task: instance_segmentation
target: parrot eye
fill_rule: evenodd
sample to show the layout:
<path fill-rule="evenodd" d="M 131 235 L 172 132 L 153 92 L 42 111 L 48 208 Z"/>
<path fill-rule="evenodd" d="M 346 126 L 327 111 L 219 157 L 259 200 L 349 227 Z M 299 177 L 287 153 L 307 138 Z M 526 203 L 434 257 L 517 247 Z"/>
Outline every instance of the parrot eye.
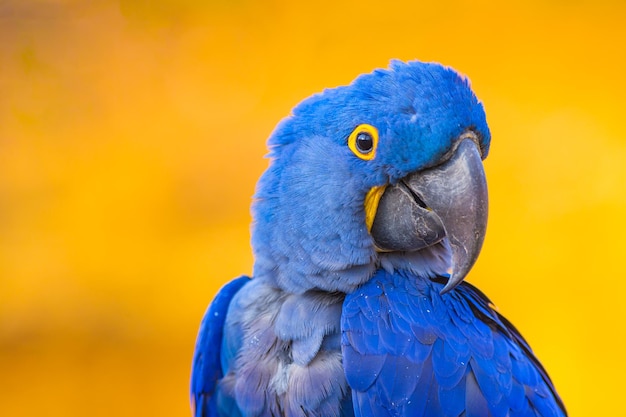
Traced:
<path fill-rule="evenodd" d="M 373 139 L 370 133 L 362 132 L 357 135 L 356 140 L 356 149 L 362 153 L 368 153 L 372 151 L 373 145 Z"/>
<path fill-rule="evenodd" d="M 368 124 L 361 124 L 355 128 L 348 138 L 348 146 L 357 157 L 364 160 L 370 160 L 374 158 L 378 140 L 378 132 L 376 128 Z"/>

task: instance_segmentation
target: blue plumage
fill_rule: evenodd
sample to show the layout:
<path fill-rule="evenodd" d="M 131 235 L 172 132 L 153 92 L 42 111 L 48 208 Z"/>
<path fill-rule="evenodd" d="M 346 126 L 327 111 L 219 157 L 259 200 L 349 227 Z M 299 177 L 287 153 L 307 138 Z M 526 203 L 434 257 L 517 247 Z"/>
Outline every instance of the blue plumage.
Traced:
<path fill-rule="evenodd" d="M 253 280 L 243 276 L 224 287 L 213 301 L 200 327 L 192 372 L 192 402 L 196 416 L 365 416 L 565 416 L 565 410 L 548 376 L 516 329 L 494 310 L 484 295 L 463 280 L 479 253 L 486 225 L 487 195 L 481 160 L 487 156 L 491 139 L 483 108 L 469 87 L 468 81 L 451 69 L 435 64 L 393 61 L 389 68 L 360 76 L 351 85 L 328 90 L 304 100 L 281 122 L 268 141 L 272 162 L 259 181 L 253 207 L 252 247 L 255 257 Z"/>
<path fill-rule="evenodd" d="M 470 284 L 464 283 L 448 294 L 440 295 L 446 279 L 422 280 L 400 271 L 390 273 L 380 269 L 370 281 L 345 298 L 342 318 L 344 366 L 358 415 L 367 416 L 456 416 L 464 415 L 495 416 L 519 415 L 528 416 L 561 416 L 565 411 L 552 383 L 526 343 L 512 325 L 492 308 L 488 299 Z"/>
<path fill-rule="evenodd" d="M 196 416 L 218 417 L 216 402 L 215 391 L 217 383 L 224 375 L 221 363 L 221 349 L 215 348 L 222 344 L 224 323 L 230 302 L 239 289 L 249 281 L 249 277 L 243 276 L 228 283 L 222 288 L 209 307 L 201 323 L 193 359 L 192 382 L 192 405 Z"/>

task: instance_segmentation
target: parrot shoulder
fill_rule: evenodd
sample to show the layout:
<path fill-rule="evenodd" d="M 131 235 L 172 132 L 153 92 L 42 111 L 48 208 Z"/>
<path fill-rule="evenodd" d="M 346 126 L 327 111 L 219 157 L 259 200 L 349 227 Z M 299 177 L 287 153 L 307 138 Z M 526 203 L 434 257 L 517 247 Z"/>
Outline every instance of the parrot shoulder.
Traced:
<path fill-rule="evenodd" d="M 489 300 L 476 287 L 464 282 L 453 291 L 442 295 L 441 291 L 447 282 L 446 278 L 419 279 L 404 272 L 389 274 L 381 270 L 373 279 L 345 299 L 342 317 L 342 350 L 347 380 L 352 389 L 356 416 L 368 417 L 386 413 L 417 416 L 434 415 L 456 416 L 464 414 L 501 416 L 517 414 L 531 416 L 563 416 L 568 415 L 547 374 L 520 333 L 502 316 L 495 310 Z"/>

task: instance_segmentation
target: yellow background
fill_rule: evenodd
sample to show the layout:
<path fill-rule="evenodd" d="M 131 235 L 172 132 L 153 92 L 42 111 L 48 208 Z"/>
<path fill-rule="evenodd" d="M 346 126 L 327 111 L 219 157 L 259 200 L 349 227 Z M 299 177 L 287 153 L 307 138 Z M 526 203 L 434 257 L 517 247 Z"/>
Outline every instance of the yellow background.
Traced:
<path fill-rule="evenodd" d="M 488 2 L 484 1 L 315 1 L 306 6 L 292 0 L 254 1 L 134 0 L 6 0 L 0 1 L 0 415 L 188 416 L 188 378 L 196 328 L 211 297 L 224 282 L 252 269 L 249 242 L 249 204 L 256 180 L 266 166 L 264 142 L 276 123 L 301 99 L 324 88 L 349 83 L 357 74 L 386 66 L 391 58 L 440 61 L 468 75 L 486 108 L 493 136 L 492 151 L 486 163 L 491 199 L 490 223 L 483 253 L 469 280 L 484 290 L 525 335 L 549 371 L 572 416 L 624 415 L 626 255 L 623 241 L 626 230 L 626 2 L 609 0 Z"/>

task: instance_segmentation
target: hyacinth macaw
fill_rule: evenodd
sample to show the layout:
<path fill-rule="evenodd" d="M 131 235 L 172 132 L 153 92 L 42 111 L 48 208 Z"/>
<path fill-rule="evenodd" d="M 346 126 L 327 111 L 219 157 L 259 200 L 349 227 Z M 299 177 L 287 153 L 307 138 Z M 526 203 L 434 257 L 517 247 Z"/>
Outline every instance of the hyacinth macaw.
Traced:
<path fill-rule="evenodd" d="M 202 321 L 194 354 L 191 386 L 192 407 L 196 416 L 512 416 L 563 416 L 567 414 L 551 380 L 520 333 L 498 312 L 478 289 L 462 281 L 473 265 L 482 245 L 487 219 L 487 191 L 482 162 L 489 152 L 490 136 L 483 108 L 464 77 L 440 64 L 393 61 L 389 68 L 360 76 L 350 85 L 326 90 L 303 101 L 278 126 L 269 139 L 271 164 L 259 181 L 253 205 L 252 246 L 255 258 L 253 279 L 243 276 L 225 285 L 216 296 Z"/>

